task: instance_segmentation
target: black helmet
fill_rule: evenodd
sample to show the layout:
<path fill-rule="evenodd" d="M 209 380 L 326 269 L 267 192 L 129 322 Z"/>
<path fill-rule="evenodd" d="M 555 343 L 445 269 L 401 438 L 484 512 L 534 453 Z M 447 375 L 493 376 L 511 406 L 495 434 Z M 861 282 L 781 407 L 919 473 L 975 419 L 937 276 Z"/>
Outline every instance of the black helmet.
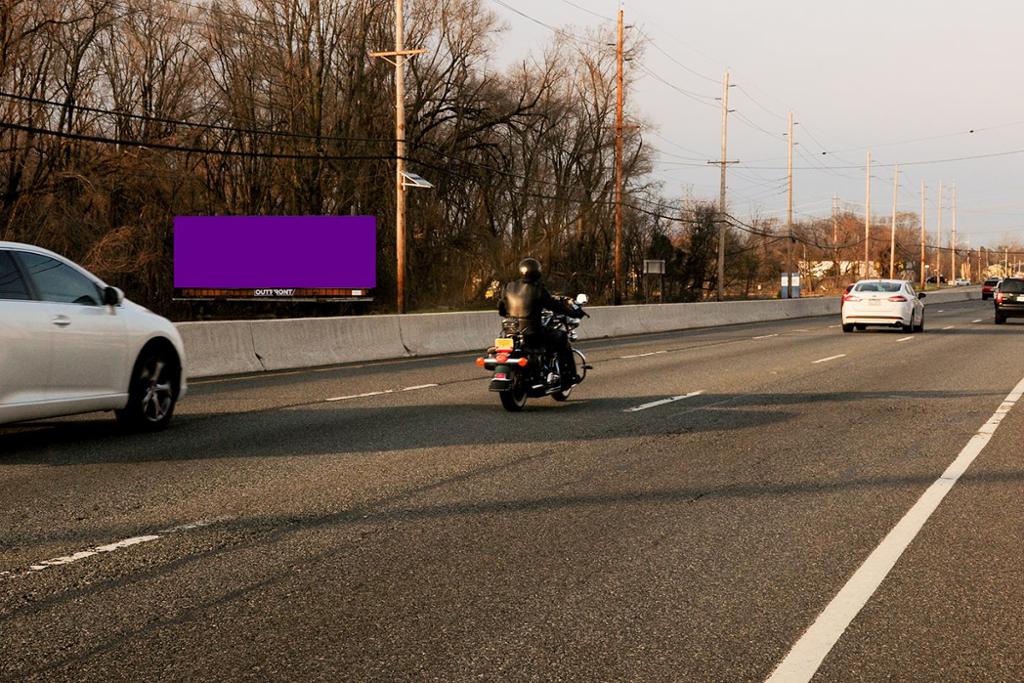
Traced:
<path fill-rule="evenodd" d="M 541 263 L 537 260 L 533 258 L 524 258 L 519 265 L 519 271 L 523 280 L 529 283 L 533 283 L 537 282 L 541 279 L 542 273 Z"/>

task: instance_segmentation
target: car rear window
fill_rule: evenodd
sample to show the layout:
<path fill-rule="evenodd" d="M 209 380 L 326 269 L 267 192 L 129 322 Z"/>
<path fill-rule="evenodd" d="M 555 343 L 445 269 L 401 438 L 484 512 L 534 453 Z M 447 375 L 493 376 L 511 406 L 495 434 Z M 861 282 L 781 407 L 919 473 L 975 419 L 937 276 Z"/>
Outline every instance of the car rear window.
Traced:
<path fill-rule="evenodd" d="M 863 292 L 882 292 L 887 293 L 900 291 L 902 287 L 902 283 L 894 282 L 864 282 L 857 285 L 854 291 Z"/>
<path fill-rule="evenodd" d="M 26 300 L 30 299 L 26 285 L 12 257 L 8 251 L 0 250 L 0 299 L 17 300 Z"/>
<path fill-rule="evenodd" d="M 994 285 L 998 283 L 1000 279 L 996 278 L 991 278 L 986 280 L 984 284 L 987 285 Z"/>
<path fill-rule="evenodd" d="M 1013 279 L 1011 280 L 1004 280 L 1001 284 L 999 288 L 1000 291 L 1006 293 L 1024 293 L 1024 280 L 1018 279 Z"/>

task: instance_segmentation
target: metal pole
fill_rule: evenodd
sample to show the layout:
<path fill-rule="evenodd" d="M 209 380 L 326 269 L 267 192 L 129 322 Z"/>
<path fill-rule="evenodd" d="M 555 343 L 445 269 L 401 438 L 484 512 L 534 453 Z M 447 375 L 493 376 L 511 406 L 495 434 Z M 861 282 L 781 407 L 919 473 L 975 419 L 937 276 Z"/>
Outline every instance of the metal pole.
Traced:
<path fill-rule="evenodd" d="M 920 275 L 920 288 L 923 290 L 926 284 L 925 280 L 926 250 L 926 186 L 923 180 L 921 182 L 921 199 L 920 228 L 920 261 L 919 265 Z"/>
<path fill-rule="evenodd" d="M 614 282 L 613 301 L 616 306 L 622 302 L 621 257 L 622 223 L 623 125 L 623 27 L 624 12 L 620 7 L 618 14 L 617 39 L 617 77 L 616 122 L 615 173 L 616 177 L 615 190 L 615 230 L 614 253 Z"/>
<path fill-rule="evenodd" d="M 724 74 L 722 104 L 721 154 L 720 194 L 719 211 L 717 277 L 717 300 L 722 301 L 724 296 L 725 258 L 725 252 L 726 226 L 725 222 L 726 208 L 726 184 L 727 150 L 729 75 L 728 69 Z"/>
<path fill-rule="evenodd" d="M 863 278 L 868 278 L 870 275 L 869 262 L 870 264 L 870 238 L 871 216 L 871 204 L 870 200 L 871 194 L 871 153 L 869 149 L 867 153 L 866 176 L 866 190 L 865 213 L 864 258 Z"/>
<path fill-rule="evenodd" d="M 833 287 L 838 289 L 838 285 L 840 273 L 839 254 L 837 237 L 838 209 L 839 198 L 834 194 L 832 206 L 832 220 L 833 268 L 834 276 Z"/>
<path fill-rule="evenodd" d="M 404 179 L 403 173 L 405 169 L 405 132 L 404 57 L 401 53 L 404 49 L 404 17 L 403 0 L 395 0 L 395 75 L 396 117 L 396 243 L 397 265 L 397 310 L 400 314 L 405 312 L 405 243 L 406 203 Z"/>
<path fill-rule="evenodd" d="M 789 111 L 788 118 L 788 176 L 787 227 L 788 231 L 786 267 L 787 267 L 786 279 L 787 285 L 787 299 L 792 299 L 792 278 L 793 270 L 792 253 L 793 231 L 792 212 L 793 214 L 793 114 Z"/>
<path fill-rule="evenodd" d="M 897 217 L 897 206 L 898 190 L 899 168 L 896 164 L 894 173 L 893 192 L 892 221 L 891 226 L 890 256 L 889 271 L 889 279 L 893 279 L 895 274 L 895 237 Z"/>

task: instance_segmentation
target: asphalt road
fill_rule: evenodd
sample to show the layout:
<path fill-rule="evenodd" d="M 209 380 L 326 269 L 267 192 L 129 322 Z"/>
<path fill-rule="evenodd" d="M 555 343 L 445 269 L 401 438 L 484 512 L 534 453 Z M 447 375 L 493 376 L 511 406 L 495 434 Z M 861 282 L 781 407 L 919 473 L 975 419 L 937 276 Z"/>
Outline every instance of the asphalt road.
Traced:
<path fill-rule="evenodd" d="M 814 318 L 584 344 L 595 369 L 567 404 L 535 399 L 521 415 L 504 413 L 470 355 L 195 382 L 168 432 L 126 436 L 103 414 L 0 429 L 0 680 L 533 680 L 756 681 L 768 679 L 819 616 L 837 630 L 834 645 L 818 646 L 821 662 L 803 666 L 817 680 L 1024 681 L 1024 576 L 1021 450 L 1024 408 L 1003 403 L 1024 376 L 1023 324 L 992 325 L 991 304 L 974 302 L 929 306 L 925 335 L 878 331 L 843 335 L 836 319 Z M 851 580 L 859 568 L 878 569 L 876 548 L 902 536 L 905 543 L 871 588 Z M 909 536 L 902 521 L 937 480 L 946 496 Z M 985 446 L 958 480 L 945 471 L 970 444 Z M 863 605 L 844 620 L 833 612 L 836 595 L 851 589 Z M 689 398 L 638 410 L 643 405 L 690 394 Z"/>

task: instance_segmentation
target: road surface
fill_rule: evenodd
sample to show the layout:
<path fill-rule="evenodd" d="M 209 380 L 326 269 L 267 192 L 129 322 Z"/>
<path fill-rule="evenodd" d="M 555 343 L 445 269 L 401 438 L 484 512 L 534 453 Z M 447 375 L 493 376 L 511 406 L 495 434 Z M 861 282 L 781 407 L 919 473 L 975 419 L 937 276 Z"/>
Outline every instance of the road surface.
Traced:
<path fill-rule="evenodd" d="M 583 344 L 595 368 L 568 403 L 532 399 L 524 414 L 504 413 L 470 355 L 197 381 L 168 432 L 125 436 L 107 416 L 95 415 L 0 429 L 0 680 L 571 680 L 762 681 L 785 661 L 779 680 L 1024 680 L 1022 450 L 1024 411 L 1010 396 L 1024 377 L 1023 325 L 993 326 L 990 303 L 973 302 L 928 306 L 926 334 L 877 331 L 843 335 L 834 318 L 812 318 Z"/>

